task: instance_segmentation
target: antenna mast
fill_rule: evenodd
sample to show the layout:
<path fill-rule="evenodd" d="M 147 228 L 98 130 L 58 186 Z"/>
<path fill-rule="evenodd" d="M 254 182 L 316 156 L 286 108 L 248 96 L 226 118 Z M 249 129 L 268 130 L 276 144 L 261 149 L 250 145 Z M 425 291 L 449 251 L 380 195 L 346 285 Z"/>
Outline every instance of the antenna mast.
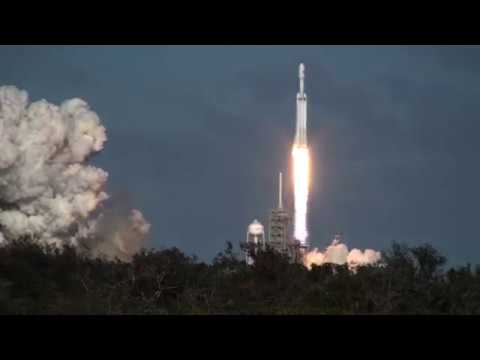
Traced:
<path fill-rule="evenodd" d="M 282 180 L 282 172 L 280 172 L 279 175 L 279 195 L 278 199 L 279 199 L 278 207 L 279 209 L 283 209 L 283 201 Z"/>

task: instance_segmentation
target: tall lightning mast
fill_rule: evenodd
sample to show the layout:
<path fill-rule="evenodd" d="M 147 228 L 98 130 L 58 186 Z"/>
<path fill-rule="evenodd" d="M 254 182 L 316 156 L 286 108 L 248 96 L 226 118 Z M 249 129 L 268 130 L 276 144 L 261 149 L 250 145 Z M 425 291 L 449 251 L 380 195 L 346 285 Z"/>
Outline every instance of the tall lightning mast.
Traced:
<path fill-rule="evenodd" d="M 279 202 L 278 205 L 278 209 L 283 209 L 283 200 L 282 177 L 282 172 L 280 172 L 279 175 L 279 193 L 278 198 Z"/>

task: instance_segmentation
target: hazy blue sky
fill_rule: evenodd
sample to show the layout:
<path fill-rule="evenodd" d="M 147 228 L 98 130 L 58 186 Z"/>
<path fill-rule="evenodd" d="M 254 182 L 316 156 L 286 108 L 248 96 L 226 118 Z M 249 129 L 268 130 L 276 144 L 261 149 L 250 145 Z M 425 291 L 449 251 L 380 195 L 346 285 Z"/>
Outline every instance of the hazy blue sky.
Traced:
<path fill-rule="evenodd" d="M 295 103 L 298 62 L 306 63 L 306 91 L 309 97 L 309 139 L 314 158 L 313 181 L 309 220 L 312 246 L 326 247 L 335 231 L 342 231 L 348 247 L 386 249 L 394 241 L 416 244 L 427 242 L 441 250 L 454 262 L 480 263 L 480 243 L 478 237 L 478 218 L 480 173 L 478 164 L 480 121 L 480 47 L 434 46 L 48 46 L 0 46 L 0 84 L 17 86 L 28 91 L 32 100 L 46 99 L 57 104 L 70 97 L 82 97 L 98 113 L 107 129 L 109 139 L 103 152 L 91 161 L 110 172 L 109 188 L 111 193 L 127 192 L 134 205 L 142 210 L 153 226 L 150 246 L 175 246 L 209 260 L 230 241 L 236 244 L 244 239 L 246 227 L 255 217 L 267 225 L 269 211 L 276 202 L 276 177 L 279 170 L 287 171 L 294 132 Z M 287 186 L 287 201 L 291 204 L 291 195 Z"/>

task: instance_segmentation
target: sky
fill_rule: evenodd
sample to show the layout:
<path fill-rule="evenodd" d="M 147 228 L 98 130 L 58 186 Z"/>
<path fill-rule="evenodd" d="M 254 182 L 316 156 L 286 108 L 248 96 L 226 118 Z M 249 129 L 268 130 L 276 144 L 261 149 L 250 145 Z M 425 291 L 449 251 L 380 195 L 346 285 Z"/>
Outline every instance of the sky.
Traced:
<path fill-rule="evenodd" d="M 29 92 L 31 101 L 43 99 L 58 104 L 67 99 L 77 97 L 84 99 L 99 116 L 107 131 L 108 140 L 104 150 L 90 161 L 109 172 L 108 193 L 133 203 L 153 225 L 148 247 L 162 248 L 175 246 L 204 260 L 211 260 L 229 241 L 236 245 L 245 238 L 247 225 L 255 219 L 267 226 L 269 211 L 275 206 L 278 171 L 286 173 L 285 203 L 292 208 L 290 151 L 294 136 L 298 65 L 302 61 L 306 67 L 306 92 L 308 96 L 308 135 L 313 161 L 308 223 L 312 247 L 325 248 L 337 232 L 341 232 L 348 247 L 387 250 L 394 241 L 414 245 L 429 243 L 445 254 L 452 263 L 480 263 L 478 228 L 480 170 L 478 165 L 480 122 L 480 46 L 225 46 L 0 46 L 0 85 L 14 85 Z"/>

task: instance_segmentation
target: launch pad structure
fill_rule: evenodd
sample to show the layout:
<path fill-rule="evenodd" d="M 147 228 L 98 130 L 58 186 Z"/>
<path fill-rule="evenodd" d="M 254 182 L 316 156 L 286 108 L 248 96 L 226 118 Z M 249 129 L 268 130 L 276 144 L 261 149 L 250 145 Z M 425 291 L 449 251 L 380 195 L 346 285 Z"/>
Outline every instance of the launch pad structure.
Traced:
<path fill-rule="evenodd" d="M 264 233 L 264 228 L 262 224 L 255 220 L 248 226 L 247 231 L 246 242 L 241 242 L 241 246 L 245 251 L 245 259 L 248 265 L 253 265 L 253 260 L 250 251 L 256 252 L 270 248 L 279 253 L 287 256 L 291 263 L 302 263 L 303 259 L 303 254 L 306 249 L 299 241 L 290 237 L 289 227 L 292 217 L 283 206 L 282 181 L 282 173 L 279 173 L 279 180 L 278 206 L 271 210 L 269 219 L 268 236 L 268 241 Z"/>
<path fill-rule="evenodd" d="M 282 177 L 282 172 L 279 175 L 279 185 L 278 204 L 277 208 L 272 209 L 269 220 L 269 246 L 278 252 L 287 256 L 291 262 L 301 262 L 300 242 L 294 239 L 289 236 L 289 227 L 292 218 L 288 212 L 283 208 Z"/>
<path fill-rule="evenodd" d="M 269 224 L 269 242 L 270 246 L 279 251 L 285 252 L 287 248 L 288 230 L 289 224 L 291 220 L 290 216 L 283 207 L 282 180 L 282 172 L 279 175 L 279 188 L 278 203 L 278 207 L 273 209 L 271 212 Z"/>

